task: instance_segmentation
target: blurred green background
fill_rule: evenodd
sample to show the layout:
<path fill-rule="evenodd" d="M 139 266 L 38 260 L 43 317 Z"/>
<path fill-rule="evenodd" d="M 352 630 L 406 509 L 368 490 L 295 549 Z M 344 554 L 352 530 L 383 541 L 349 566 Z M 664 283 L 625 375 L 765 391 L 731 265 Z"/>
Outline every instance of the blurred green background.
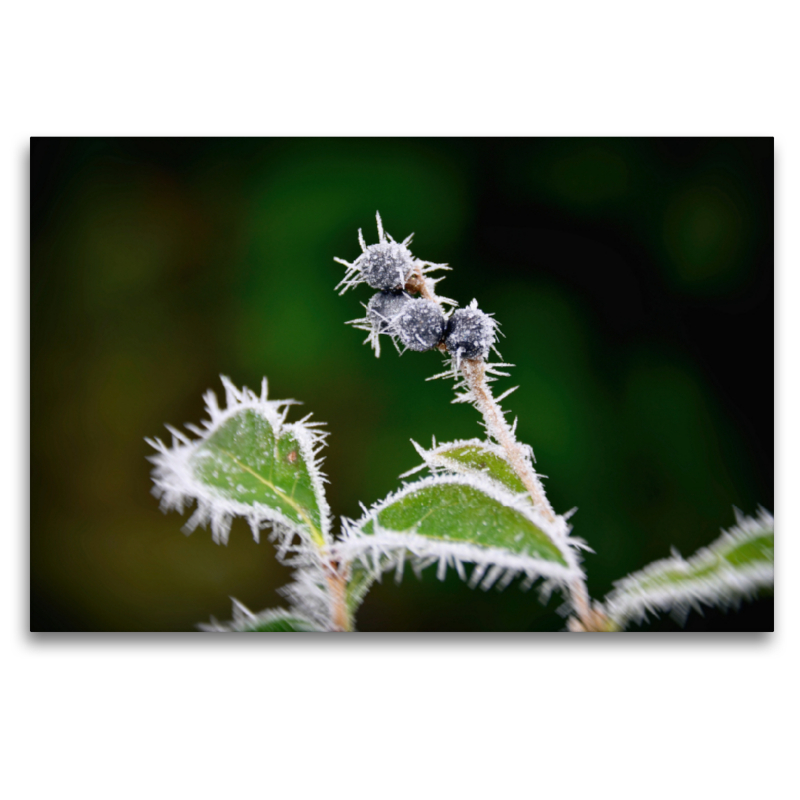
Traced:
<path fill-rule="evenodd" d="M 758 504 L 773 509 L 773 139 L 38 139 L 31 142 L 31 630 L 186 631 L 210 616 L 229 619 L 231 594 L 256 611 L 282 603 L 275 590 L 289 580 L 269 543 L 255 544 L 245 524 L 236 520 L 228 547 L 213 545 L 209 532 L 180 533 L 185 517 L 161 514 L 151 494 L 145 436 L 164 436 L 163 423 L 198 422 L 203 414 L 201 395 L 210 386 L 220 394 L 219 373 L 254 388 L 267 374 L 272 398 L 298 398 L 331 432 L 326 462 L 332 511 L 350 517 L 398 486 L 398 475 L 419 463 L 410 442 L 481 436 L 476 411 L 451 403 L 452 384 L 424 381 L 442 365 L 435 353 L 397 355 L 389 346 L 378 360 L 346 321 L 361 315 L 367 288 L 338 297 L 333 290 L 342 273 L 332 258 L 358 255 L 357 228 L 374 242 L 376 208 L 396 239 L 416 231 L 413 250 L 420 258 L 453 266 L 439 291 L 465 305 L 474 297 L 503 324 L 502 356 L 517 366 L 497 390 L 520 384 L 505 406 L 519 417 L 519 437 L 532 445 L 554 506 L 562 513 L 577 505 L 573 528 L 597 551 L 586 556 L 590 592 L 600 599 L 615 580 L 676 548 L 687 556 L 733 523 L 733 505 L 753 514 Z M 559 630 L 559 596 L 540 606 L 536 593 L 471 591 L 453 575 L 440 584 L 431 568 L 419 582 L 409 571 L 399 587 L 388 577 L 370 593 L 356 620 L 359 630 Z M 689 630 L 773 629 L 772 600 L 765 597 L 735 613 L 689 617 Z M 678 629 L 668 618 L 652 629 Z"/>

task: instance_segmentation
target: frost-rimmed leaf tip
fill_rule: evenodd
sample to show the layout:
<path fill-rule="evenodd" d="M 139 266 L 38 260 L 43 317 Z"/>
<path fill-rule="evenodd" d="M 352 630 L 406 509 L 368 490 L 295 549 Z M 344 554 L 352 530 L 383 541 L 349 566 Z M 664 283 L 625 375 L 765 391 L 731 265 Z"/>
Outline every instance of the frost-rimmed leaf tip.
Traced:
<path fill-rule="evenodd" d="M 492 481 L 531 502 L 530 495 L 509 461 L 506 451 L 493 443 L 474 438 L 467 440 L 458 440 L 437 445 L 435 440 L 431 449 L 427 450 L 412 440 L 412 444 L 423 460 L 422 464 L 403 474 L 402 479 L 428 467 L 434 475 L 446 472 L 457 474 L 482 476 L 487 480 Z"/>
<path fill-rule="evenodd" d="M 623 628 L 629 621 L 640 622 L 646 619 L 648 613 L 669 612 L 680 622 L 684 621 L 690 610 L 694 609 L 702 613 L 701 604 L 727 608 L 755 595 L 759 589 L 772 587 L 774 580 L 774 518 L 767 510 L 760 509 L 756 519 L 736 513 L 736 524 L 708 546 L 686 560 L 676 553 L 671 557 L 657 561 L 615 583 L 615 588 L 605 599 L 604 604 L 607 615 L 616 624 Z"/>
<path fill-rule="evenodd" d="M 220 408 L 215 393 L 209 390 L 204 397 L 208 420 L 202 421 L 203 429 L 187 423 L 186 428 L 198 437 L 193 439 L 171 426 L 166 426 L 173 436 L 169 447 L 159 439 L 146 440 L 158 453 L 148 458 L 152 463 L 153 494 L 158 497 L 163 511 L 175 509 L 183 514 L 184 507 L 196 501 L 197 507 L 185 526 L 186 533 L 210 523 L 213 539 L 226 544 L 233 516 L 241 516 L 247 520 L 257 542 L 261 528 L 272 525 L 272 537 L 280 541 L 279 552 L 290 550 L 295 537 L 299 537 L 301 550 L 318 551 L 331 543 L 330 511 L 325 496 L 320 454 L 326 434 L 317 429 L 322 423 L 309 422 L 310 414 L 298 422 L 286 423 L 286 416 L 294 400 L 267 400 L 267 380 L 263 380 L 258 394 L 245 387 L 240 390 L 226 376 L 220 376 L 225 390 L 226 408 Z"/>

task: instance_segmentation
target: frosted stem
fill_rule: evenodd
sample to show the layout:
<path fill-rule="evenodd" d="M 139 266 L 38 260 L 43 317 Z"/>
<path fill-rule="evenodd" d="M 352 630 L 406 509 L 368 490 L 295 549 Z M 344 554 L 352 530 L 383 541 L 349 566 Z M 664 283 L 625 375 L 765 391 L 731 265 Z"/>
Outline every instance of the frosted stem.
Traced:
<path fill-rule="evenodd" d="M 549 520 L 555 521 L 555 513 L 546 496 L 543 485 L 533 469 L 524 448 L 516 439 L 486 381 L 486 366 L 483 359 L 463 360 L 460 366 L 477 407 L 484 419 L 487 431 L 504 450 L 512 467 L 529 493 L 536 508 Z M 582 577 L 574 579 L 569 588 L 573 607 L 581 622 L 582 630 L 602 630 L 603 622 L 592 609 L 585 581 Z M 419 292 L 424 299 L 440 302 L 418 269 L 410 288 Z M 445 351 L 445 347 L 442 343 L 438 349 Z"/>
<path fill-rule="evenodd" d="M 352 621 L 348 612 L 346 600 L 346 581 L 342 574 L 333 562 L 329 561 L 326 565 L 326 574 L 332 606 L 331 620 L 334 632 L 347 632 L 352 630 Z"/>
<path fill-rule="evenodd" d="M 461 361 L 461 369 L 473 397 L 476 406 L 483 416 L 488 433 L 498 442 L 505 452 L 509 462 L 528 491 L 535 506 L 548 520 L 555 521 L 555 513 L 546 496 L 543 485 L 534 471 L 523 447 L 516 439 L 491 391 L 485 376 L 486 365 L 483 359 Z M 598 623 L 592 610 L 586 585 L 583 578 L 576 578 L 570 585 L 570 593 L 573 607 L 583 625 L 583 630 L 598 630 Z"/>
<path fill-rule="evenodd" d="M 555 514 L 552 507 L 546 497 L 542 483 L 534 472 L 523 448 L 516 440 L 499 406 L 495 400 L 485 379 L 485 362 L 481 359 L 461 361 L 461 368 L 475 401 L 476 406 L 483 416 L 488 432 L 500 445 L 505 451 L 509 461 L 533 500 L 535 506 L 549 521 L 555 521 Z"/>
<path fill-rule="evenodd" d="M 590 600 L 585 582 L 583 578 L 576 578 L 570 585 L 570 591 L 573 607 L 587 630 L 594 629 L 594 616 L 591 611 Z"/>

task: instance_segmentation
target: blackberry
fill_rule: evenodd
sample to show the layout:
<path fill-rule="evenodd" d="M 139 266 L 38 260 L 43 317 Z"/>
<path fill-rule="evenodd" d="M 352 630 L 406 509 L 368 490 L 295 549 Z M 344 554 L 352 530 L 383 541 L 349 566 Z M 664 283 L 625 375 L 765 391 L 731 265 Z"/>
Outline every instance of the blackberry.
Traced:
<path fill-rule="evenodd" d="M 445 342 L 448 351 L 459 359 L 465 359 L 486 358 L 495 340 L 495 322 L 488 315 L 476 308 L 469 307 L 455 311 L 448 321 Z"/>
<path fill-rule="evenodd" d="M 386 333 L 391 334 L 395 333 L 397 319 L 407 304 L 412 298 L 406 293 L 402 291 L 396 292 L 389 292 L 385 291 L 374 294 L 367 306 L 367 315 L 374 331 L 378 333 Z"/>
<path fill-rule="evenodd" d="M 393 242 L 382 242 L 368 247 L 355 263 L 365 281 L 371 288 L 387 291 L 397 291 L 403 288 L 414 267 L 412 257 L 407 248 Z"/>
<path fill-rule="evenodd" d="M 437 346 L 441 341 L 444 334 L 446 322 L 444 315 L 439 305 L 433 301 L 421 299 L 412 299 L 404 307 L 397 321 L 397 331 L 401 341 L 407 348 L 419 352 L 429 350 Z"/>

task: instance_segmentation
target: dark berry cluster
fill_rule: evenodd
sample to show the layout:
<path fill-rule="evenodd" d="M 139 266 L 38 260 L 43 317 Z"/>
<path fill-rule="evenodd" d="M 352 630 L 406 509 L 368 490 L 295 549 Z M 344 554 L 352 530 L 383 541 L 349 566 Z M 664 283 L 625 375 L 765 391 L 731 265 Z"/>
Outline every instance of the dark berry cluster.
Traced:
<path fill-rule="evenodd" d="M 335 259 L 347 267 L 346 275 L 340 284 L 343 292 L 362 282 L 379 291 L 368 301 L 366 319 L 354 320 L 352 324 L 369 332 L 368 340 L 379 355 L 381 335 L 389 335 L 397 346 L 398 339 L 407 349 L 420 352 L 437 348 L 447 350 L 459 364 L 460 360 L 486 358 L 495 340 L 496 323 L 491 317 L 478 309 L 475 301 L 467 308 L 456 310 L 448 319 L 440 303 L 457 304 L 453 301 L 436 297 L 433 290 L 437 281 L 425 276 L 433 269 L 447 269 L 446 265 L 421 261 L 413 256 L 408 248 L 411 236 L 400 243 L 384 232 L 380 216 L 376 215 L 379 237 L 378 243 L 367 246 L 359 229 L 359 239 L 363 253 L 353 262 Z M 412 296 L 421 292 L 423 297 Z"/>
<path fill-rule="evenodd" d="M 433 349 L 441 344 L 459 361 L 466 359 L 486 358 L 495 340 L 495 321 L 475 306 L 455 310 L 448 320 L 439 304 L 430 300 L 412 297 L 409 293 L 401 290 L 377 292 L 370 300 L 367 306 L 367 316 L 372 330 L 376 335 L 383 334 L 398 338 L 406 348 L 420 352 Z"/>
<path fill-rule="evenodd" d="M 374 294 L 367 306 L 367 315 L 372 331 L 376 334 L 385 334 L 398 338 L 409 349 L 421 352 L 435 348 L 442 342 L 446 325 L 444 313 L 438 303 L 420 298 L 414 298 L 403 290 L 395 292 L 384 291 Z"/>

